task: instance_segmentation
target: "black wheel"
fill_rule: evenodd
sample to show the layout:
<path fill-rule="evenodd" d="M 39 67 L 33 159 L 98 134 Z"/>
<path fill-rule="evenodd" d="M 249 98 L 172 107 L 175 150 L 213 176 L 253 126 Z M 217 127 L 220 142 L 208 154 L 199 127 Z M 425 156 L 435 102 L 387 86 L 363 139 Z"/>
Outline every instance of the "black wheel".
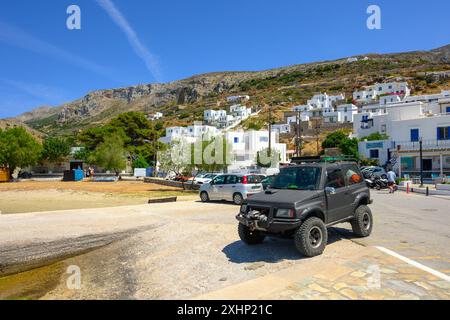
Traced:
<path fill-rule="evenodd" d="M 254 245 L 262 243 L 264 241 L 265 237 L 260 231 L 254 230 L 256 231 L 251 231 L 250 228 L 240 223 L 238 227 L 238 232 L 240 239 L 244 242 L 249 245 Z"/>
<path fill-rule="evenodd" d="M 200 198 L 202 202 L 208 202 L 209 200 L 209 196 L 207 192 L 204 191 L 200 193 Z"/>
<path fill-rule="evenodd" d="M 369 207 L 364 205 L 360 205 L 356 210 L 354 219 L 351 222 L 353 233 L 360 237 L 368 237 L 372 233 L 373 225 L 373 217 L 371 211 Z"/>
<path fill-rule="evenodd" d="M 312 257 L 317 256 L 322 254 L 327 244 L 328 237 L 327 230 L 326 226 L 322 220 L 316 217 L 311 217 L 304 222 L 296 232 L 294 237 L 297 250 L 303 255 L 307 257 Z"/>
<path fill-rule="evenodd" d="M 244 200 L 243 197 L 240 193 L 235 193 L 233 196 L 233 200 L 234 204 L 239 205 L 241 205 L 242 204 Z"/>

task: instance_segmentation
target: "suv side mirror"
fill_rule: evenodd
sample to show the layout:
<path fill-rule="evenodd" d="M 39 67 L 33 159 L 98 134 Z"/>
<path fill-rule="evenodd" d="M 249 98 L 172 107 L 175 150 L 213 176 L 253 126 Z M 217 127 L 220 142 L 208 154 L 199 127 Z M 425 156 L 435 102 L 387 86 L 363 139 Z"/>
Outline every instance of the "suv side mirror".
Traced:
<path fill-rule="evenodd" d="M 216 184 L 215 183 L 214 179 L 213 181 L 212 179 L 209 184 L 212 185 Z"/>
<path fill-rule="evenodd" d="M 326 193 L 332 195 L 336 194 L 336 189 L 332 187 L 326 187 L 325 190 Z"/>

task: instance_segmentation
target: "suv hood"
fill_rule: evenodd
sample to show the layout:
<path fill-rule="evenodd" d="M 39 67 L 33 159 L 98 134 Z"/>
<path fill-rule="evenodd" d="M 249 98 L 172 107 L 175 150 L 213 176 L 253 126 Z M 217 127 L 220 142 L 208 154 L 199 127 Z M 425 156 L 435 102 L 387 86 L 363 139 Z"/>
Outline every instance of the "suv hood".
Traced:
<path fill-rule="evenodd" d="M 259 193 L 254 195 L 247 199 L 247 204 L 251 206 L 271 206 L 288 208 L 292 208 L 296 207 L 301 202 L 320 196 L 324 192 L 319 190 L 310 191 L 296 190 L 284 190 L 270 189 L 265 192 Z"/>

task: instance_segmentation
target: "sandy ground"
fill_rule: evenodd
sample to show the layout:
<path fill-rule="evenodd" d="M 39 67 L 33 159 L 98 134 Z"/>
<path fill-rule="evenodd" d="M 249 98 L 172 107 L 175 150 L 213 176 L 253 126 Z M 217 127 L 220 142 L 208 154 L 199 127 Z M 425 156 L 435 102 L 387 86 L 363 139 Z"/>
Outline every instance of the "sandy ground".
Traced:
<path fill-rule="evenodd" d="M 347 223 L 330 229 L 328 246 L 322 256 L 306 259 L 296 251 L 291 239 L 268 238 L 262 245 L 249 247 L 243 244 L 237 235 L 236 206 L 224 203 L 202 203 L 195 201 L 98 209 L 88 209 L 0 216 L 0 271 L 10 269 L 12 260 L 29 262 L 42 257 L 62 257 L 66 259 L 39 269 L 0 278 L 0 298 L 40 299 L 184 299 L 188 298 L 259 299 L 449 299 L 450 282 L 439 279 L 429 273 L 379 251 L 376 246 L 383 245 L 397 251 L 397 243 L 410 239 L 404 234 L 415 233 L 422 243 L 421 247 L 428 249 L 428 255 L 440 255 L 434 238 L 424 236 L 430 233 L 412 219 L 409 224 L 404 224 L 399 212 L 394 212 L 398 222 L 389 218 L 393 213 L 381 209 L 380 202 L 424 202 L 437 207 L 442 204 L 434 199 L 412 198 L 402 194 L 393 195 L 374 194 L 375 202 L 372 208 L 376 217 L 376 229 L 386 230 L 385 223 L 393 224 L 393 228 L 404 232 L 375 232 L 366 246 L 349 232 Z M 79 268 L 81 285 L 79 289 L 68 287 L 71 274 L 68 270 L 74 267 Z M 444 224 L 433 211 L 432 224 Z M 433 266 L 432 261 L 441 261 L 438 257 L 428 258 L 423 263 Z M 400 252 L 411 258 L 417 259 L 402 248 Z M 441 262 L 435 267 L 447 268 Z M 91 248 L 86 253 L 78 252 Z"/>
<path fill-rule="evenodd" d="M 176 196 L 186 200 L 197 198 L 196 192 L 184 192 L 176 188 L 169 187 L 145 183 L 138 181 L 122 181 L 114 183 L 72 182 L 66 182 L 52 181 L 44 182 L 26 181 L 28 182 L 8 183 L 0 184 L 0 210 L 1 214 L 35 212 L 89 208 L 99 208 L 129 205 L 145 204 L 149 199 Z"/>

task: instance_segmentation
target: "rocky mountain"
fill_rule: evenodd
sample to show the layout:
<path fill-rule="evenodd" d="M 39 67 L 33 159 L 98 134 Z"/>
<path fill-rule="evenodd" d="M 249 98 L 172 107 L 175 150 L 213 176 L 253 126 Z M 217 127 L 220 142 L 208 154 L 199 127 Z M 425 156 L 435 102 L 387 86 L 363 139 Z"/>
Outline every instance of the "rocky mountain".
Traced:
<path fill-rule="evenodd" d="M 448 86 L 448 80 L 434 83 L 419 77 L 419 73 L 450 70 L 450 45 L 433 50 L 390 54 L 372 54 L 355 56 L 359 58 L 370 57 L 367 61 L 360 60 L 355 63 L 349 63 L 346 58 L 333 61 L 296 65 L 257 72 L 220 72 L 204 74 L 173 82 L 160 84 L 145 84 L 121 88 L 95 91 L 78 100 L 56 107 L 41 107 L 18 116 L 13 120 L 23 122 L 40 132 L 62 134 L 103 123 L 118 114 L 129 111 L 141 111 L 145 112 L 164 111 L 166 122 L 172 124 L 200 120 L 203 110 L 207 107 L 215 107 L 223 101 L 226 95 L 233 94 L 247 93 L 252 95 L 252 103 L 264 104 L 268 103 L 282 106 L 305 102 L 309 95 L 321 91 L 345 91 L 350 94 L 353 89 L 372 82 L 401 78 L 412 82 L 417 92 L 439 89 Z"/>

